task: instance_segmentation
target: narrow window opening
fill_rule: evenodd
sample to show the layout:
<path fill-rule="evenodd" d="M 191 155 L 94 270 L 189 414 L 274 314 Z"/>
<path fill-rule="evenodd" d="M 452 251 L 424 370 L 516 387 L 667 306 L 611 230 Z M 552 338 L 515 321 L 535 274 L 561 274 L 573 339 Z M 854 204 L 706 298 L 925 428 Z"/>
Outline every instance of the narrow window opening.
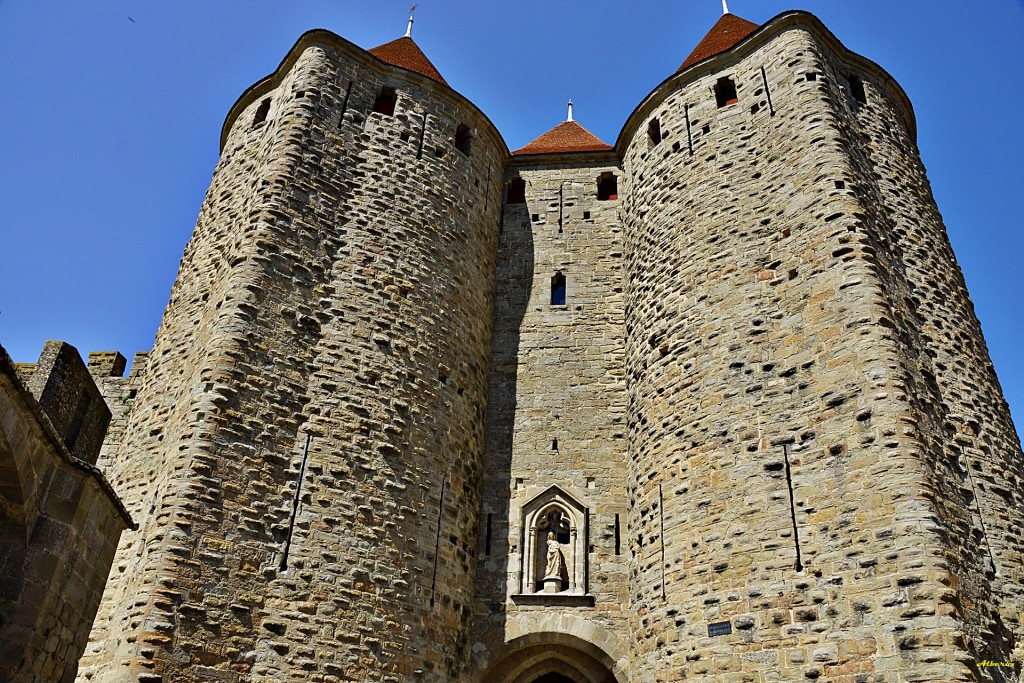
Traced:
<path fill-rule="evenodd" d="M 620 521 L 620 515 L 616 513 L 615 517 L 614 534 L 614 551 L 615 555 L 620 555 L 621 538 Z"/>
<path fill-rule="evenodd" d="M 591 212 L 589 211 L 584 211 L 583 214 L 583 219 L 588 221 L 591 217 Z"/>
<path fill-rule="evenodd" d="M 556 438 L 552 440 L 552 441 L 551 449 L 554 451 L 558 451 L 559 449 L 558 443 L 558 439 Z"/>
<path fill-rule="evenodd" d="M 762 80 L 764 85 L 764 89 L 771 117 L 776 115 L 771 97 L 771 93 L 765 69 L 762 65 L 761 70 Z"/>
<path fill-rule="evenodd" d="M 684 107 L 684 113 L 686 125 L 687 132 L 688 148 L 691 155 L 693 154 L 693 146 L 691 125 L 691 121 L 689 115 L 689 106 L 687 103 Z"/>
<path fill-rule="evenodd" d="M 796 555 L 796 562 L 795 567 L 797 571 L 802 571 L 804 567 L 802 563 L 799 536 L 799 531 L 796 518 L 795 509 L 795 503 L 793 483 L 791 468 L 788 453 L 788 448 L 787 444 L 783 444 L 784 463 L 787 485 L 789 494 L 791 513 L 791 518 Z"/>
<path fill-rule="evenodd" d="M 424 112 L 421 124 L 419 138 L 417 152 L 417 159 L 421 159 L 423 150 L 424 143 L 425 131 L 427 123 L 427 116 Z"/>
<path fill-rule="evenodd" d="M 702 128 L 702 134 L 709 134 L 710 132 L 710 124 L 705 124 Z"/>
<path fill-rule="evenodd" d="M 397 95 L 395 89 L 391 87 L 386 86 L 381 88 L 374 102 L 372 111 L 378 113 L 390 116 L 394 115 L 397 101 Z"/>
<path fill-rule="evenodd" d="M 662 136 L 659 119 L 655 118 L 650 121 L 648 128 L 648 144 L 649 148 L 652 148 L 660 143 L 662 139 Z"/>
<path fill-rule="evenodd" d="M 534 222 L 539 222 L 540 218 L 539 214 L 535 214 L 537 213 L 531 215 L 531 220 Z"/>
<path fill-rule="evenodd" d="M 459 125 L 456 131 L 454 139 L 454 145 L 464 156 L 469 156 L 471 151 L 472 134 L 468 126 L 464 125 Z"/>
<path fill-rule="evenodd" d="M 525 195 L 526 183 L 521 177 L 517 176 L 509 180 L 506 204 L 525 204 Z"/>
<path fill-rule="evenodd" d="M 606 172 L 601 174 L 598 179 L 598 200 L 606 201 L 618 199 L 617 182 L 617 178 L 610 172 Z"/>
<path fill-rule="evenodd" d="M 550 301 L 551 305 L 566 305 L 566 278 L 559 270 L 551 279 L 551 296 Z"/>
<path fill-rule="evenodd" d="M 341 109 L 339 117 L 339 129 L 344 121 L 351 93 L 353 82 L 352 80 L 349 80 L 343 100 Z"/>
<path fill-rule="evenodd" d="M 714 88 L 717 105 L 720 108 L 737 103 L 738 99 L 737 89 L 734 82 L 729 77 L 719 78 Z"/>
<path fill-rule="evenodd" d="M 809 72 L 805 74 L 805 77 L 807 81 L 812 82 L 816 81 L 817 75 L 815 72 Z"/>
<path fill-rule="evenodd" d="M 311 439 L 311 434 L 307 434 L 303 450 L 301 463 L 295 490 L 292 502 L 292 507 L 287 535 L 284 546 L 279 566 L 279 570 L 284 573 L 288 568 L 288 558 L 294 531 L 297 514 L 301 498 L 302 487 L 308 460 L 308 456 Z"/>
<path fill-rule="evenodd" d="M 441 484 L 439 505 L 437 519 L 437 533 L 435 541 L 435 546 L 431 587 L 430 607 L 434 607 L 435 603 L 437 569 L 440 539 L 446 489 L 447 481 L 447 475 L 442 480 Z"/>
<path fill-rule="evenodd" d="M 255 114 L 253 125 L 258 125 L 264 123 L 267 119 L 269 113 L 271 102 L 271 98 L 266 98 L 260 104 Z"/>
<path fill-rule="evenodd" d="M 861 104 L 866 104 L 866 94 L 863 82 L 860 78 L 854 75 L 849 75 L 847 78 L 849 85 L 852 98 L 857 102 Z"/>
<path fill-rule="evenodd" d="M 837 180 L 836 182 L 835 180 L 835 188 L 838 189 L 845 189 L 845 182 L 841 180 Z"/>
<path fill-rule="evenodd" d="M 485 555 L 490 556 L 491 554 L 492 528 L 492 521 L 493 513 L 488 513 L 487 518 L 486 532 L 485 543 Z"/>

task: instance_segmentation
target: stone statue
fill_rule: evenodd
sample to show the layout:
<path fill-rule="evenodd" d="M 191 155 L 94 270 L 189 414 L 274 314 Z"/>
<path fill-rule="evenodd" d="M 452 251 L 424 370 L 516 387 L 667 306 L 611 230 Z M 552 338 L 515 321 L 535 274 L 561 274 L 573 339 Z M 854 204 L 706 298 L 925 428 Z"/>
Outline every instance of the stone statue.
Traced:
<path fill-rule="evenodd" d="M 556 578 L 561 580 L 563 571 L 563 557 L 560 549 L 560 545 L 553 532 L 548 532 L 547 537 L 547 563 L 544 578 L 544 580 L 552 579 Z"/>

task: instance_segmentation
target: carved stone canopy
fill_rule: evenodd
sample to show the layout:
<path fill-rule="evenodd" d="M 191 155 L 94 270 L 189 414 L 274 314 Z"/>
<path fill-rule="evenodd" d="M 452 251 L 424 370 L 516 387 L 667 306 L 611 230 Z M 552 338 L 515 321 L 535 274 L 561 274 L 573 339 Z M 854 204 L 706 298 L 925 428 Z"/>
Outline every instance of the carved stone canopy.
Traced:
<path fill-rule="evenodd" d="M 586 593 L 587 567 L 588 509 L 574 497 L 554 484 L 524 504 L 521 509 L 522 548 L 520 597 L 541 594 L 545 596 L 581 596 Z"/>

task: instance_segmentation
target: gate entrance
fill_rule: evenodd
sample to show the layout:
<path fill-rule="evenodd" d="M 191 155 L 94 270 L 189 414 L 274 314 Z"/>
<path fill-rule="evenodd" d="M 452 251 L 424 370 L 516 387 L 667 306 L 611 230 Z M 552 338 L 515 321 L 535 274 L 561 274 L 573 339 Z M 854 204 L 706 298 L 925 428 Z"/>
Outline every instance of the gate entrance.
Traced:
<path fill-rule="evenodd" d="M 557 633 L 537 634 L 514 640 L 501 658 L 475 679 L 480 683 L 621 683 L 626 680 L 622 671 L 618 677 L 612 671 L 615 662 L 597 646 L 570 635 Z"/>

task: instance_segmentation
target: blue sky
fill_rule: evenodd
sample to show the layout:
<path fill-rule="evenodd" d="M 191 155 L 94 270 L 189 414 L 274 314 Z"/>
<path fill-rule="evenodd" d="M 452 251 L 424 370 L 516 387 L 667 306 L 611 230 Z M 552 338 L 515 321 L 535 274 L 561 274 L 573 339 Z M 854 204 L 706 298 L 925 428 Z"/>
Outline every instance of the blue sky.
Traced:
<path fill-rule="evenodd" d="M 4 68 L 4 95 L 0 115 L 0 231 L 0 341 L 16 361 L 33 361 L 47 338 L 66 339 L 82 352 L 115 349 L 127 355 L 149 348 L 218 155 L 218 133 L 229 107 L 247 86 L 273 70 L 302 31 L 325 27 L 368 49 L 403 34 L 410 0 L 218 0 L 209 3 L 172 0 L 0 0 L 0 62 Z M 943 0 L 827 0 L 792 4 L 775 0 L 731 0 L 731 11 L 758 24 L 790 8 L 816 13 L 846 46 L 880 64 L 905 88 L 916 110 L 921 153 L 986 336 L 998 375 L 1019 424 L 1024 422 L 1024 358 L 1020 312 L 1024 294 L 1024 237 L 1021 232 L 1024 97 L 1019 70 L 1024 64 L 1024 1 L 1000 0 L 984 3 Z M 721 14 L 720 0 L 469 2 L 465 0 L 422 0 L 413 36 L 452 86 L 475 102 L 493 120 L 513 150 L 565 119 L 565 100 L 574 99 L 576 119 L 612 144 L 629 112 L 653 87 L 676 68 Z"/>

